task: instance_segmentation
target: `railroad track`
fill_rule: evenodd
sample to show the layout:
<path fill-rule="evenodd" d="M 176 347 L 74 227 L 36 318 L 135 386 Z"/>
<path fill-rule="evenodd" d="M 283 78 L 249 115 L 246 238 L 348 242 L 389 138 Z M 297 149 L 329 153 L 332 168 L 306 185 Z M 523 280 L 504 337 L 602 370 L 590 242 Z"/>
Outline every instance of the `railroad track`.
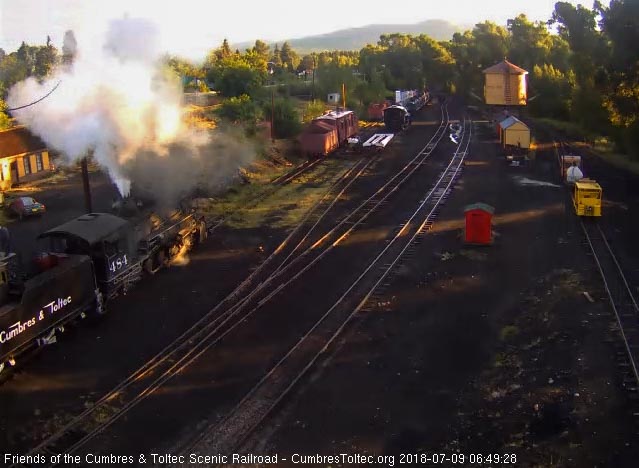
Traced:
<path fill-rule="evenodd" d="M 290 171 L 278 177 L 270 182 L 271 185 L 279 186 L 287 184 L 293 180 L 316 166 L 325 159 L 323 158 L 316 158 L 318 159 L 310 160 L 306 161 L 296 167 Z"/>
<path fill-rule="evenodd" d="M 466 122 L 464 126 L 464 136 L 449 163 L 406 222 L 400 225 L 392 238 L 383 249 L 369 264 L 338 300 L 330 307 L 298 342 L 286 353 L 220 422 L 203 431 L 199 435 L 182 446 L 180 454 L 201 453 L 215 453 L 224 454 L 235 453 L 243 443 L 312 368 L 322 355 L 341 334 L 344 329 L 357 313 L 367 309 L 369 303 L 381 286 L 387 283 L 392 272 L 431 228 L 442 204 L 447 200 L 454 183 L 460 174 L 472 136 L 471 122 Z"/>
<path fill-rule="evenodd" d="M 61 428 L 30 451 L 30 455 L 43 454 L 74 453 L 126 414 L 134 407 L 217 343 L 228 333 L 243 322 L 247 317 L 315 263 L 342 240 L 385 201 L 430 155 L 446 132 L 448 121 L 447 107 L 442 106 L 442 121 L 433 138 L 394 176 L 375 193 L 339 222 L 340 229 L 334 229 L 290 262 L 291 253 L 269 274 L 266 268 L 285 252 L 288 244 L 293 244 L 295 236 L 299 234 L 303 225 L 314 215 L 320 220 L 331 209 L 338 198 L 372 162 L 363 159 L 354 165 L 334 187 L 339 193 L 333 198 L 324 197 L 278 248 L 242 283 L 230 294 L 187 331 L 89 408 L 75 417 Z M 318 250 L 322 242 L 331 236 L 339 238 L 285 283 L 275 284 L 275 280 L 288 273 L 292 265 L 299 264 L 307 252 Z M 300 247 L 317 224 L 316 218 L 310 229 L 295 246 L 293 252 Z M 359 213 L 359 219 L 351 220 Z"/>
<path fill-rule="evenodd" d="M 636 393 L 639 385 L 639 374 L 638 370 L 639 356 L 639 308 L 622 268 L 615 255 L 600 225 L 594 220 L 586 220 L 580 219 L 580 224 L 598 270 L 600 274 L 613 312 L 615 316 L 626 354 L 627 366 L 624 366 L 623 385 L 627 390 Z"/>
<path fill-rule="evenodd" d="M 586 219 L 580 218 L 579 223 L 602 280 L 610 305 L 615 317 L 623 345 L 623 354 L 625 358 L 622 364 L 622 386 L 636 395 L 639 388 L 639 307 L 621 266 L 601 226 L 596 219 Z M 564 141 L 559 141 L 557 155 L 559 165 L 561 165 L 561 156 L 571 153 L 572 146 Z"/>
<path fill-rule="evenodd" d="M 29 452 L 29 455 L 43 454 L 48 456 L 60 453 L 73 453 L 91 440 L 98 434 L 110 426 L 148 396 L 183 367 L 183 360 L 189 357 L 188 348 L 208 331 L 224 321 L 225 315 L 214 317 L 225 305 L 239 297 L 254 284 L 259 276 L 277 257 L 290 241 L 291 242 L 311 217 L 330 201 L 317 217 L 321 218 L 325 216 L 338 198 L 372 163 L 375 159 L 361 158 L 358 162 L 342 175 L 329 189 L 316 205 L 310 209 L 295 228 L 272 254 L 268 257 L 238 286 L 209 312 L 173 342 L 162 350 L 114 388 L 98 400 L 89 408 L 79 414 Z M 186 350 L 186 354 L 180 359 L 176 354 Z M 337 195 L 331 197 L 331 191 L 339 190 Z M 151 376 L 157 376 L 150 382 L 146 379 Z M 15 463 L 14 467 L 29 466 Z"/>

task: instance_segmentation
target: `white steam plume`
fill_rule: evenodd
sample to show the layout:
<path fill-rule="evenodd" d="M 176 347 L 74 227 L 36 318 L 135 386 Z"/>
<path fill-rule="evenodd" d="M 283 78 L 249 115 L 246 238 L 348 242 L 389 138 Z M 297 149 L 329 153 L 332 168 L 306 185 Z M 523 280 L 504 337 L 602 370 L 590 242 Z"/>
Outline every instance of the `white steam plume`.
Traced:
<path fill-rule="evenodd" d="M 128 194 L 130 182 L 122 172 L 124 164 L 141 151 L 151 151 L 155 154 L 166 155 L 170 145 L 180 140 L 182 132 L 181 89 L 178 82 L 164 74 L 161 65 L 160 35 L 156 27 L 148 20 L 136 18 L 125 18 L 111 21 L 101 45 L 83 47 L 82 40 L 78 41 L 75 61 L 72 66 L 62 66 L 48 79 L 41 83 L 32 78 L 19 83 L 9 91 L 8 107 L 17 107 L 39 99 L 60 82 L 59 87 L 47 98 L 35 105 L 13 112 L 17 120 L 43 139 L 49 146 L 61 152 L 72 163 L 92 153 L 97 162 L 107 170 L 123 196 Z"/>

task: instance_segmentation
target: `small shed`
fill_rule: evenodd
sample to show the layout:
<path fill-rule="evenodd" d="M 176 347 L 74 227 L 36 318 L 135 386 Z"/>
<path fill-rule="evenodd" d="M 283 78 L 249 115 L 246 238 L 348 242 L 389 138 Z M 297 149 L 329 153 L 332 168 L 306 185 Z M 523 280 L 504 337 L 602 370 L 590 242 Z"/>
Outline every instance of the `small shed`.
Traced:
<path fill-rule="evenodd" d="M 530 147 L 530 129 L 525 123 L 513 116 L 509 116 L 504 120 L 499 123 L 499 136 L 503 147 L 512 146 L 527 149 Z"/>
<path fill-rule="evenodd" d="M 464 242 L 468 244 L 483 245 L 487 245 L 492 244 L 492 219 L 494 212 L 494 208 L 484 203 L 477 203 L 466 206 L 464 211 L 465 219 Z"/>
<path fill-rule="evenodd" d="M 339 104 L 341 96 L 340 93 L 329 93 L 327 96 L 327 102 L 333 104 Z"/>
<path fill-rule="evenodd" d="M 484 93 L 485 103 L 489 105 L 524 106 L 527 104 L 527 71 L 505 60 L 484 70 Z"/>

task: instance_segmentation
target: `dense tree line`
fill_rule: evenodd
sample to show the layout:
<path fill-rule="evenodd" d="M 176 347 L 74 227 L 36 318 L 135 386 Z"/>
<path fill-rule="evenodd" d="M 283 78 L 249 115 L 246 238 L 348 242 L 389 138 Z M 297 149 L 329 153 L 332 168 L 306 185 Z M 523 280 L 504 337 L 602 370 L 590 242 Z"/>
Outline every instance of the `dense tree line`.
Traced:
<path fill-rule="evenodd" d="M 166 57 L 166 65 L 183 79 L 185 90 L 206 89 L 205 82 L 230 101 L 222 112 L 225 118 L 254 121 L 266 115 L 273 94 L 282 110 L 281 114 L 294 118 L 294 106 L 285 103 L 290 96 L 300 96 L 309 100 L 324 99 L 327 93 L 340 91 L 345 84 L 347 106 L 362 110 L 370 103 L 391 96 L 394 89 L 427 87 L 432 90 L 462 94 L 470 100 L 481 99 L 483 91 L 483 70 L 507 57 L 512 62 L 529 71 L 529 111 L 533 115 L 573 121 L 589 132 L 612 135 L 623 150 L 639 156 L 639 50 L 636 46 L 639 35 L 639 2 L 635 0 L 611 0 L 608 7 L 596 0 L 592 8 L 558 1 L 546 22 L 531 21 L 523 14 L 509 20 L 504 26 L 485 20 L 464 33 L 457 33 L 448 41 L 437 41 L 425 35 L 383 34 L 377 43 L 368 45 L 359 51 L 327 51 L 299 56 L 287 42 L 271 46 L 260 40 L 244 51 L 232 50 L 227 40 L 208 54 L 203 64 L 197 65 L 175 57 Z M 0 96 L 4 96 L 11 85 L 29 76 L 45 77 L 60 60 L 57 50 L 48 39 L 45 46 L 31 46 L 23 43 L 17 51 L 8 54 L 0 49 Z"/>
<path fill-rule="evenodd" d="M 357 109 L 390 95 L 393 89 L 427 87 L 435 91 L 455 92 L 466 96 L 471 101 L 483 95 L 483 70 L 505 58 L 529 71 L 529 110 L 533 115 L 573 121 L 589 132 L 612 135 L 623 149 L 639 156 L 639 122 L 636 117 L 639 110 L 639 50 L 635 46 L 639 33 L 639 2 L 628 0 L 612 0 L 607 7 L 596 1 L 592 8 L 558 1 L 547 22 L 532 21 L 522 14 L 501 25 L 488 21 L 476 24 L 472 30 L 455 34 L 450 41 L 436 41 L 425 35 L 387 34 L 381 36 L 377 44 L 368 45 L 358 52 L 333 51 L 297 56 L 286 42 L 271 49 L 265 42 L 257 41 L 255 47 L 244 54 L 236 53 L 232 62 L 220 60 L 232 53 L 224 45 L 215 51 L 215 60 L 209 76 L 218 80 L 217 89 L 230 96 L 257 95 L 266 82 L 287 83 L 287 90 L 297 89 L 292 77 L 305 77 L 310 73 L 315 75 L 314 89 L 306 94 L 310 97 L 323 97 L 329 92 L 340 92 L 342 83 L 346 85 L 348 105 Z M 266 63 L 257 64 L 249 58 L 256 52 Z M 232 70 L 241 66 L 252 72 Z M 233 76 L 226 85 L 225 74 Z"/>

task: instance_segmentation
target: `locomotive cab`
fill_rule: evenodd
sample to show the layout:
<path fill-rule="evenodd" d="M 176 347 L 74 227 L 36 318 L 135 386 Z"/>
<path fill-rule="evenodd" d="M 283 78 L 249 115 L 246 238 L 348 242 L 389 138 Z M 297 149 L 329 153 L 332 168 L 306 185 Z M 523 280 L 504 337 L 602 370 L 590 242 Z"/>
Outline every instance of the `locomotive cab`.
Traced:
<path fill-rule="evenodd" d="M 43 239 L 49 243 L 48 247 L 51 252 L 58 253 L 87 255 L 91 257 L 95 267 L 97 281 L 104 293 L 108 296 L 115 292 L 137 261 L 137 248 L 132 227 L 128 221 L 113 215 L 105 213 L 90 213 L 43 233 L 39 238 Z"/>

